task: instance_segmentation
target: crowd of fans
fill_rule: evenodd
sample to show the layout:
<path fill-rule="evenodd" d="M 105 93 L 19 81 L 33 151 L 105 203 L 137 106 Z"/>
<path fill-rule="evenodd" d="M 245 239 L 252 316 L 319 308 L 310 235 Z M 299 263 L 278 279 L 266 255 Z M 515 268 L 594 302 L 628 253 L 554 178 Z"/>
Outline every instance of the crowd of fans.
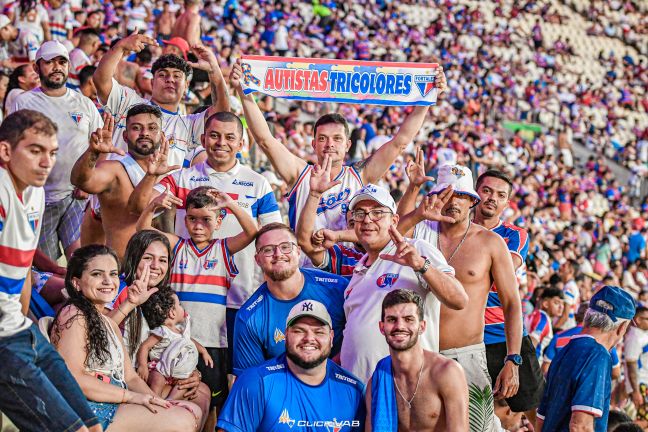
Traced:
<path fill-rule="evenodd" d="M 640 362 L 648 333 L 648 113 L 648 13 L 642 1 L 430 1 L 280 1 L 18 0 L 0 2 L 0 95 L 3 119 L 31 109 L 51 118 L 59 129 L 39 117 L 14 117 L 12 127 L 37 125 L 45 136 L 58 135 L 59 155 L 45 188 L 45 206 L 31 276 L 33 291 L 29 311 L 70 369 L 54 384 L 72 408 L 55 427 L 99 430 L 95 415 L 103 428 L 178 430 L 214 430 L 217 410 L 228 404 L 217 426 L 225 430 L 270 430 L 266 419 L 252 426 L 262 403 L 247 410 L 242 388 L 265 388 L 247 375 L 234 387 L 227 403 L 228 373 L 237 374 L 283 352 L 263 344 L 284 341 L 288 351 L 305 332 L 299 324 L 310 318 L 335 330 L 328 353 L 341 354 L 342 366 L 326 366 L 355 386 L 333 389 L 349 396 L 350 418 L 364 417 L 361 386 L 352 377 L 368 380 L 349 361 L 348 349 L 341 340 L 344 317 L 350 323 L 346 278 L 303 273 L 306 280 L 331 294 L 301 294 L 289 304 L 270 303 L 274 321 L 262 331 L 249 312 L 264 299 L 291 287 L 277 284 L 275 254 L 293 255 L 295 245 L 316 252 L 319 243 L 331 247 L 326 258 L 300 257 L 303 269 L 317 264 L 332 273 L 350 278 L 372 249 L 351 233 L 354 225 L 374 217 L 369 210 L 359 217 L 349 194 L 338 209 L 328 206 L 302 239 L 297 221 L 308 207 L 309 191 L 324 195 L 327 188 L 315 189 L 322 172 L 340 169 L 340 181 L 354 193 L 368 183 L 389 191 L 389 200 L 374 190 L 363 195 L 404 217 L 400 199 L 426 204 L 428 192 L 437 193 L 450 165 L 472 180 L 485 172 L 511 183 L 501 221 L 528 234 L 513 253 L 525 328 L 545 377 L 563 334 L 583 323 L 584 306 L 602 287 L 619 286 L 638 303 L 637 316 L 625 342 L 615 344 L 618 365 L 612 375 L 609 427 L 625 413 L 643 427 L 648 427 L 648 361 Z M 239 56 L 260 55 L 438 63 L 446 75 L 437 105 L 429 109 L 290 101 L 257 94 L 254 99 L 241 93 Z M 532 430 L 538 405 L 516 409 L 511 385 L 490 366 L 496 419 L 491 430 Z M 350 146 L 344 155 L 321 156 L 316 149 L 318 128 L 339 124 L 346 119 Z M 417 270 L 420 257 L 444 275 L 462 267 L 450 262 L 472 228 L 469 222 L 461 244 L 438 263 L 423 253 L 399 265 Z M 122 273 L 116 292 L 90 281 L 89 262 L 114 279 Z M 43 428 L 20 407 L 1 407 L 21 427 Z M 193 293 L 182 292 L 189 285 L 206 289 L 220 299 L 206 308 Z M 459 300 L 433 287 L 442 308 L 461 309 Z M 12 228 L 5 213 L 18 202 L 0 195 L 0 223 Z M 395 304 L 421 301 L 406 296 L 384 301 L 381 320 Z M 0 345 L 5 333 L 2 295 L 17 293 L 0 286 Z M 480 181 L 455 191 L 481 198 Z M 77 381 L 91 408 L 84 405 L 66 379 Z M 0 139 L 14 146 L 22 139 L 0 128 Z M 231 187 L 237 184 L 254 187 L 252 199 Z M 217 279 L 201 279 L 201 269 L 218 271 Z M 318 312 L 305 316 L 291 306 L 314 307 Z M 234 333 L 235 323 L 246 326 L 244 341 Z M 292 427 L 289 412 L 281 412 L 280 422 Z M 443 252 L 440 219 L 436 246 Z M 164 357 L 166 347 L 175 347 L 174 359 Z M 388 242 L 405 242 L 390 230 Z M 210 191 L 196 182 L 209 178 Z M 178 261 L 187 274 L 173 273 Z M 206 208 L 219 208 L 215 221 Z M 3 254 L 4 266 L 18 265 Z M 411 409 L 412 400 L 397 391 Z M 165 139 L 152 139 L 162 128 Z M 209 254 L 198 265 L 191 260 Z"/>

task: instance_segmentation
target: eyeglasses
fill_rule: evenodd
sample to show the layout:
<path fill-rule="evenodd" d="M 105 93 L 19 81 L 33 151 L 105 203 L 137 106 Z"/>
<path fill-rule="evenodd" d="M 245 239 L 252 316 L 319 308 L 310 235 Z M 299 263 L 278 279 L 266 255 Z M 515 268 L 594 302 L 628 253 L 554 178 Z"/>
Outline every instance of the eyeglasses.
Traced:
<path fill-rule="evenodd" d="M 392 211 L 378 210 L 370 210 L 369 212 L 361 210 L 352 211 L 352 219 L 356 222 L 363 222 L 365 218 L 368 214 L 371 221 L 375 222 L 383 218 L 387 214 L 392 214 Z"/>
<path fill-rule="evenodd" d="M 277 245 L 267 245 L 262 247 L 257 250 L 257 254 L 261 254 L 267 257 L 272 256 L 277 248 L 280 252 L 285 255 L 290 254 L 293 250 L 295 246 L 298 245 L 293 242 L 284 242 Z"/>

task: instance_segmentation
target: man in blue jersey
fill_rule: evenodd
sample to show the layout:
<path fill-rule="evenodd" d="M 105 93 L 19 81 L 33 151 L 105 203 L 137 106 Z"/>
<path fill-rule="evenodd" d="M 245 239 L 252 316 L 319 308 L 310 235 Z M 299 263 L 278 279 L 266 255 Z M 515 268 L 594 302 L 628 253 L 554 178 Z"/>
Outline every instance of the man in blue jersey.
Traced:
<path fill-rule="evenodd" d="M 478 177 L 476 184 L 476 190 L 481 200 L 475 208 L 473 221 L 498 234 L 504 239 L 511 255 L 516 272 L 524 270 L 529 244 L 528 232 L 522 228 L 501 220 L 502 213 L 508 206 L 513 187 L 511 179 L 499 170 L 488 170 Z M 520 355 L 522 362 L 519 366 L 519 389 L 515 395 L 505 400 L 513 412 L 524 412 L 531 422 L 535 422 L 535 411 L 542 395 L 544 380 L 536 357 L 535 348 L 524 327 Z M 502 359 L 508 354 L 505 327 L 507 311 L 504 309 L 496 286 L 492 284 L 488 295 L 485 314 L 484 341 L 486 348 L 488 370 L 495 388 L 497 378 L 502 372 L 504 365 Z"/>
<path fill-rule="evenodd" d="M 339 350 L 345 322 L 343 307 L 345 290 L 349 281 L 342 277 L 314 269 L 299 269 L 300 250 L 295 235 L 289 227 L 280 223 L 270 223 L 259 230 L 255 240 L 256 256 L 256 263 L 262 270 L 266 280 L 243 305 L 236 316 L 234 328 L 233 355 L 233 373 L 238 376 L 246 369 L 260 364 L 269 359 L 282 354 L 285 350 L 285 321 L 292 307 L 306 299 L 316 300 L 324 304 L 332 318 L 332 328 L 334 332 L 333 355 Z"/>
<path fill-rule="evenodd" d="M 547 382 L 542 400 L 537 413 L 536 431 L 549 431 L 553 432 L 577 430 L 603 432 L 607 430 L 607 420 L 610 404 L 612 359 L 608 351 L 621 340 L 635 314 L 636 304 L 630 295 L 621 288 L 612 286 L 603 286 L 591 299 L 585 316 L 583 329 L 580 335 L 572 337 L 568 345 L 559 352 L 550 366 Z"/>
<path fill-rule="evenodd" d="M 364 385 L 354 376 L 328 359 L 333 343 L 333 322 L 324 304 L 309 298 L 294 304 L 285 321 L 285 353 L 258 366 L 246 370 L 236 381 L 221 413 L 217 426 L 220 431 L 235 432 L 275 432 L 296 430 L 360 432 L 364 430 L 365 411 L 364 396 Z"/>
<path fill-rule="evenodd" d="M 583 328 L 583 321 L 585 313 L 589 306 L 588 303 L 581 303 L 575 315 L 576 327 L 557 333 L 552 339 L 544 351 L 542 367 L 543 374 L 547 374 L 551 363 L 558 353 L 561 350 L 567 345 L 573 336 L 580 334 Z M 611 379 L 615 380 L 619 378 L 621 374 L 621 366 L 616 347 L 612 347 L 610 353 L 612 360 L 612 368 Z"/>

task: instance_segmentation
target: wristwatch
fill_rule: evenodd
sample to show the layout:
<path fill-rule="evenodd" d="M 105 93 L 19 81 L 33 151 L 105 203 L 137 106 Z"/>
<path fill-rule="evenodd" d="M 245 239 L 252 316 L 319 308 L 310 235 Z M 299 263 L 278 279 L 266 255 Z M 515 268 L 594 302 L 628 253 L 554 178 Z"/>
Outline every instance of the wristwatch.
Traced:
<path fill-rule="evenodd" d="M 425 260 L 423 265 L 420 269 L 416 270 L 415 269 L 416 273 L 423 274 L 427 272 L 427 271 L 430 267 L 432 263 L 430 259 L 424 256 L 421 257 Z"/>
<path fill-rule="evenodd" d="M 516 366 L 520 366 L 523 364 L 523 360 L 520 354 L 510 354 L 505 357 L 504 362 L 505 364 L 508 360 L 509 361 L 513 362 Z"/>

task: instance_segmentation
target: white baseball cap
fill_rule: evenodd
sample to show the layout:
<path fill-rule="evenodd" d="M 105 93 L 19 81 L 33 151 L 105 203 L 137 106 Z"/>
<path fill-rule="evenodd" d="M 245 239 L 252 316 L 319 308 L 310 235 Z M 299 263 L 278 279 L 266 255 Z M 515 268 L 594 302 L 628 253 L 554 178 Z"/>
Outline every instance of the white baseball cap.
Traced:
<path fill-rule="evenodd" d="M 393 198 L 385 188 L 372 184 L 367 184 L 353 195 L 349 205 L 349 211 L 353 211 L 356 204 L 364 200 L 369 200 L 374 201 L 385 207 L 389 208 L 394 213 L 396 213 L 396 205 Z"/>
<path fill-rule="evenodd" d="M 11 20 L 5 15 L 4 14 L 0 14 L 0 29 L 1 29 L 10 24 L 11 24 Z"/>
<path fill-rule="evenodd" d="M 481 200 L 474 188 L 473 183 L 473 176 L 471 170 L 464 166 L 448 164 L 440 167 L 438 171 L 438 176 L 437 183 L 432 189 L 430 194 L 437 194 L 449 187 L 453 188 L 454 193 L 467 195 L 477 200 L 476 204 Z"/>
<path fill-rule="evenodd" d="M 320 302 L 313 300 L 304 300 L 291 308 L 286 321 L 286 327 L 290 327 L 298 319 L 302 317 L 311 317 L 318 320 L 332 328 L 332 320 L 325 306 Z"/>
<path fill-rule="evenodd" d="M 68 60 L 69 60 L 69 54 L 67 48 L 60 41 L 56 40 L 51 40 L 43 43 L 38 50 L 36 54 L 35 61 L 42 59 L 49 61 L 57 57 L 61 56 Z"/>

